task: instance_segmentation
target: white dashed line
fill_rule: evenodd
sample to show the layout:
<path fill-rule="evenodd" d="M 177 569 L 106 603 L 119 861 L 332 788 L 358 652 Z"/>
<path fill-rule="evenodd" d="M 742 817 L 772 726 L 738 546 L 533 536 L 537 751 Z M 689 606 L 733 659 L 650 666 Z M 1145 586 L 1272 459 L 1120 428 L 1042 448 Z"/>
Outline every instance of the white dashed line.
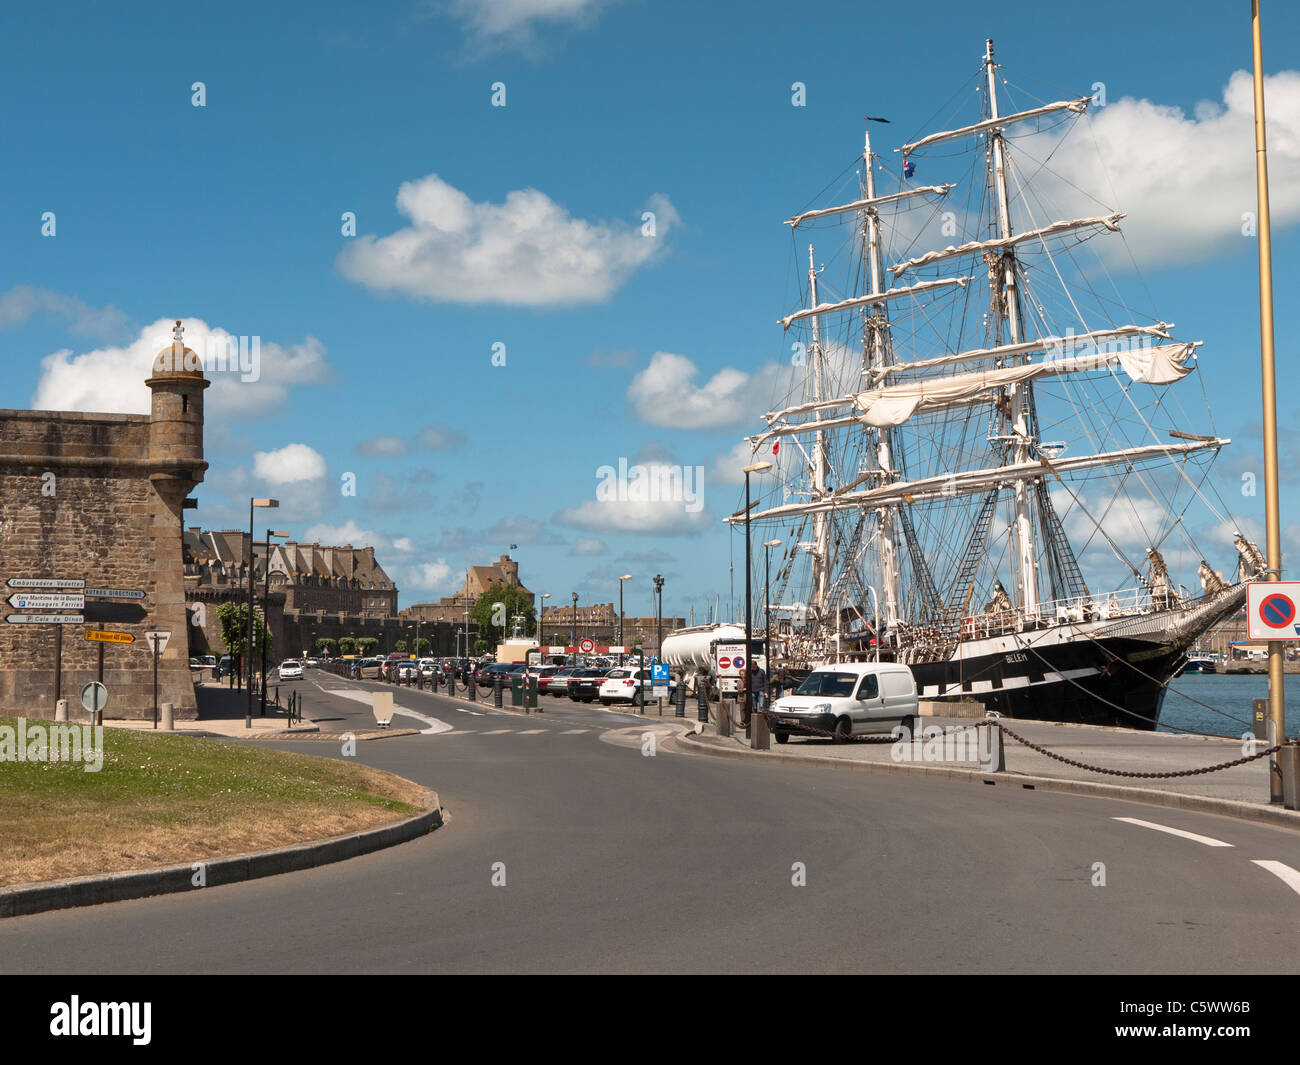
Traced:
<path fill-rule="evenodd" d="M 1252 860 L 1252 863 L 1274 874 L 1298 894 L 1300 894 L 1300 873 L 1293 868 L 1281 862 L 1273 860 Z"/>
<path fill-rule="evenodd" d="M 1129 817 L 1116 817 L 1115 820 L 1144 827 L 1194 841 L 1210 847 L 1231 848 L 1232 844 L 1209 837 L 1159 824 Z"/>
<path fill-rule="evenodd" d="M 590 730 L 583 728 L 577 728 L 573 729 L 567 730 L 561 734 L 564 735 L 573 735 L 585 733 Z"/>
<path fill-rule="evenodd" d="M 510 729 L 496 729 L 494 730 L 489 730 L 479 733 L 481 735 L 499 735 L 514 731 Z"/>
<path fill-rule="evenodd" d="M 536 735 L 545 733 L 549 731 L 548 729 L 536 729 L 532 730 L 524 730 L 517 733 L 520 735 Z"/>

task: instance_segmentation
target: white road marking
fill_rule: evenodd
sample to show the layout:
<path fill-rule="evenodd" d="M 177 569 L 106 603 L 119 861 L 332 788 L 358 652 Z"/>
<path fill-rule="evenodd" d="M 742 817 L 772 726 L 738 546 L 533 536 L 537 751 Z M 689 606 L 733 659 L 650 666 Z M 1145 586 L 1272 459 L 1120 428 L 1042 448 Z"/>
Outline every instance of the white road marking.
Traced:
<path fill-rule="evenodd" d="M 494 730 L 488 730 L 478 734 L 482 735 L 497 735 L 514 731 L 510 729 L 496 729 Z"/>
<path fill-rule="evenodd" d="M 1116 817 L 1115 820 L 1148 828 L 1197 842 L 1207 846 L 1229 848 L 1235 845 L 1210 837 L 1134 818 L 1124 817 Z"/>
<path fill-rule="evenodd" d="M 517 733 L 520 735 L 534 735 L 546 733 L 551 730 L 545 729 L 536 729 L 532 730 L 524 730 Z"/>
<path fill-rule="evenodd" d="M 1272 873 L 1284 882 L 1294 891 L 1300 894 L 1300 873 L 1293 868 L 1281 862 L 1273 860 L 1252 860 L 1252 863 Z"/>
<path fill-rule="evenodd" d="M 425 723 L 428 727 L 421 730 L 422 734 L 431 735 L 453 731 L 453 726 L 434 718 L 429 717 L 413 710 L 395 705 L 394 710 L 394 715 L 401 715 L 414 718 Z M 369 705 L 373 705 L 370 692 L 347 689 L 335 689 L 326 693 L 336 695 Z"/>
<path fill-rule="evenodd" d="M 562 733 L 562 735 L 572 735 L 585 733 L 590 730 L 583 728 L 569 729 Z"/>

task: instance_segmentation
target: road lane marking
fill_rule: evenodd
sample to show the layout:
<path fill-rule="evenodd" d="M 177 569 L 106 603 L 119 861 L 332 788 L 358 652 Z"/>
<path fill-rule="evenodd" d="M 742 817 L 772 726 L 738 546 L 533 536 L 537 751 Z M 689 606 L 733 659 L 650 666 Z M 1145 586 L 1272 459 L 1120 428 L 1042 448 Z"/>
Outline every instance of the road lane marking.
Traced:
<path fill-rule="evenodd" d="M 427 727 L 421 730 L 421 734 L 432 735 L 453 731 L 453 726 L 434 718 L 429 717 L 416 711 L 394 705 L 394 714 L 415 718 L 425 723 Z M 374 705 L 370 692 L 345 689 L 336 689 L 327 693 L 347 698 L 368 705 Z"/>
<path fill-rule="evenodd" d="M 1300 873 L 1293 868 L 1281 862 L 1273 860 L 1252 860 L 1252 863 L 1274 874 L 1298 894 L 1300 894 Z"/>
<path fill-rule="evenodd" d="M 1194 841 L 1210 847 L 1220 847 L 1229 848 L 1235 845 L 1206 836 L 1130 817 L 1116 817 L 1115 820 L 1144 827 Z"/>
<path fill-rule="evenodd" d="M 488 730 L 478 734 L 482 735 L 498 735 L 514 731 L 510 729 L 495 729 L 493 730 Z"/>
<path fill-rule="evenodd" d="M 535 735 L 545 733 L 551 730 L 547 729 L 535 729 L 531 730 L 524 730 L 517 733 L 520 735 Z"/>
<path fill-rule="evenodd" d="M 562 735 L 572 735 L 585 733 L 590 730 L 583 728 L 577 728 L 568 730 L 562 733 Z"/>

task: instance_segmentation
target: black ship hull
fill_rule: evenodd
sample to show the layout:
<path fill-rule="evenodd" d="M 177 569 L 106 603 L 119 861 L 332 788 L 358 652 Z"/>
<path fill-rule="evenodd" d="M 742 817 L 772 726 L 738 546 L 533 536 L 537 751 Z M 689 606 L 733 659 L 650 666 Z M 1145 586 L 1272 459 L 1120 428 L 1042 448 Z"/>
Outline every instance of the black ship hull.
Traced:
<path fill-rule="evenodd" d="M 1026 646 L 1023 650 L 972 655 L 940 661 L 910 663 L 921 699 L 975 699 L 1004 717 L 1113 726 L 1152 731 L 1157 725 L 1167 684 L 1187 662 L 1183 650 L 1131 637 L 1073 639 L 1047 645 Z"/>

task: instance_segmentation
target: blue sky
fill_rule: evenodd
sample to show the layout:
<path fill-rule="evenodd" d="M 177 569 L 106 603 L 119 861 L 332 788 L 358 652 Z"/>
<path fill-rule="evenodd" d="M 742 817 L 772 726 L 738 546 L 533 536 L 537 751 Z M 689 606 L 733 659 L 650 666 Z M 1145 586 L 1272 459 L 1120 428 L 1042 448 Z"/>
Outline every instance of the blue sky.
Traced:
<path fill-rule="evenodd" d="M 182 316 L 238 336 L 260 336 L 266 369 L 260 382 L 220 384 L 206 432 L 211 466 L 194 520 L 208 527 L 242 526 L 250 494 L 279 496 L 285 505 L 273 524 L 300 537 L 372 539 L 408 604 L 449 593 L 468 564 L 490 561 L 514 543 L 525 583 L 560 600 L 617 600 L 617 575 L 629 571 L 628 607 L 649 610 L 651 575 L 665 574 L 665 612 L 679 614 L 728 592 L 729 533 L 717 520 L 737 506 L 737 487 L 718 474 L 718 461 L 759 419 L 732 420 L 748 376 L 786 355 L 778 318 L 793 302 L 791 239 L 783 224 L 860 151 L 863 113 L 889 115 L 876 147 L 886 153 L 924 124 L 974 71 L 988 35 L 1011 72 L 1054 99 L 1105 83 L 1109 106 L 1130 97 L 1209 123 L 1233 72 L 1250 68 L 1249 4 L 1091 2 L 1080 14 L 1038 3 L 885 5 L 487 0 L 469 3 L 166 5 L 8 5 L 0 19 L 7 155 L 0 218 L 9 251 L 0 262 L 1 405 L 143 410 L 134 361 L 161 320 Z M 1262 497 L 1241 497 L 1240 472 L 1259 469 L 1256 244 L 1236 231 L 1255 194 L 1210 137 L 1177 168 L 1188 226 L 1177 234 L 1147 228 L 1140 265 L 1153 307 L 1185 337 L 1204 339 L 1200 367 L 1219 431 L 1238 441 L 1216 467 L 1217 484 L 1248 524 L 1262 515 Z M 1300 257 L 1300 73 L 1269 97 L 1282 426 L 1296 425 L 1295 362 L 1300 313 L 1291 297 Z M 640 458 L 706 468 L 702 513 L 646 515 L 636 531 L 594 509 L 598 466 Z M 477 246 L 435 239 L 410 280 L 394 290 L 390 235 L 408 226 L 420 207 L 473 215 Z M 1300 71 L 1300 10 L 1266 3 L 1268 74 Z M 1173 148 L 1144 142 L 1135 129 L 1133 146 L 1109 165 L 1141 174 Z M 513 226 L 540 218 L 563 252 L 511 245 Z M 639 376 L 658 352 L 679 355 L 655 386 Z M 1300 512 L 1283 496 L 1290 550 L 1300 550 Z M 807 84 L 807 107 L 791 107 L 793 82 Z M 640 234 L 646 207 L 657 212 L 656 236 Z M 357 237 L 341 235 L 342 213 L 355 212 Z M 505 84 L 506 107 L 490 106 L 495 82 Z M 45 211 L 56 214 L 56 235 L 41 235 Z M 191 105 L 196 81 L 205 83 L 205 107 Z M 356 474 L 356 496 L 339 491 L 346 473 Z M 492 365 L 493 344 L 505 345 L 505 366 Z"/>

